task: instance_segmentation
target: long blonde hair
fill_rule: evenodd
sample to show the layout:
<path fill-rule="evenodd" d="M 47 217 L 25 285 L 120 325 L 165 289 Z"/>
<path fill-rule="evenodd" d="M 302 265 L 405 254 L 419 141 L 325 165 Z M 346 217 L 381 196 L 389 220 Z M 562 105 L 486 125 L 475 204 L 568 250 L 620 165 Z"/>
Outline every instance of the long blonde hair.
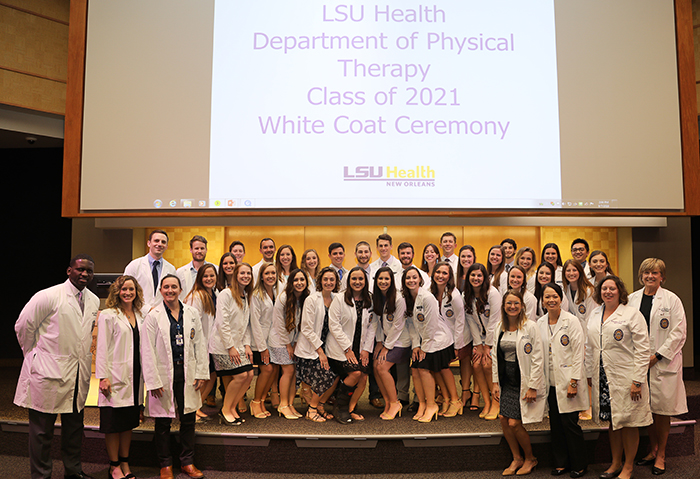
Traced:
<path fill-rule="evenodd" d="M 117 309 L 124 313 L 125 313 L 119 293 L 125 282 L 131 280 L 135 286 L 136 296 L 132 304 L 135 311 L 140 311 L 144 304 L 143 295 L 143 291 L 137 280 L 133 276 L 127 275 L 121 275 L 110 285 L 109 294 L 106 303 L 106 307 L 112 309 Z"/>

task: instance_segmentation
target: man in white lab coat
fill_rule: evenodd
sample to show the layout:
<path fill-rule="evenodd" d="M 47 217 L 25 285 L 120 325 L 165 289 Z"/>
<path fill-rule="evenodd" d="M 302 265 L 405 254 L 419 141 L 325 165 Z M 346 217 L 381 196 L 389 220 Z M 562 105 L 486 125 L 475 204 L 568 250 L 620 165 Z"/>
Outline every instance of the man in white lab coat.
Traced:
<path fill-rule="evenodd" d="M 78 255 L 71 259 L 67 272 L 68 278 L 66 282 L 38 292 L 30 300 L 23 309 L 15 325 L 16 334 L 24 355 L 24 360 L 14 399 L 15 404 L 29 409 L 29 453 L 32 478 L 50 478 L 52 474 L 51 446 L 56 416 L 61 413 L 61 448 L 66 478 L 75 479 L 90 478 L 82 471 L 81 456 L 84 408 L 89 388 L 92 356 L 90 349 L 92 342 L 92 332 L 99 307 L 99 298 L 85 287 L 92 281 L 94 273 L 94 262 L 89 255 Z"/>
<path fill-rule="evenodd" d="M 159 287 L 161 278 L 168 274 L 177 275 L 175 267 L 163 258 L 163 253 L 167 250 L 169 238 L 166 232 L 162 230 L 154 230 L 149 235 L 147 245 L 149 252 L 145 256 L 135 259 L 128 264 L 124 271 L 124 275 L 130 275 L 136 278 L 143 291 L 144 297 L 144 307 L 142 313 L 145 316 L 150 310 L 154 306 L 162 302 L 162 297 L 159 291 Z"/>

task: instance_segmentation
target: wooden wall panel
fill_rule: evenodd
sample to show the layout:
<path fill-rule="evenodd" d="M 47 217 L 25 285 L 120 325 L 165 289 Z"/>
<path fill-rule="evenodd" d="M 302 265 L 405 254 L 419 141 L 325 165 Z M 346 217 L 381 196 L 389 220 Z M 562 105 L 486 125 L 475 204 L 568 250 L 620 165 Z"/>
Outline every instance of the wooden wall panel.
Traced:
<path fill-rule="evenodd" d="M 67 78 L 68 38 L 68 25 L 60 23 L 0 5 L 0 64 L 0 68 L 26 73 L 65 82 Z"/>
<path fill-rule="evenodd" d="M 65 114 L 66 92 L 66 84 L 0 69 L 0 103 L 61 115 Z"/>
<path fill-rule="evenodd" d="M 16 8 L 20 10 L 67 24 L 69 20 L 70 0 L 0 0 L 0 4 Z"/>

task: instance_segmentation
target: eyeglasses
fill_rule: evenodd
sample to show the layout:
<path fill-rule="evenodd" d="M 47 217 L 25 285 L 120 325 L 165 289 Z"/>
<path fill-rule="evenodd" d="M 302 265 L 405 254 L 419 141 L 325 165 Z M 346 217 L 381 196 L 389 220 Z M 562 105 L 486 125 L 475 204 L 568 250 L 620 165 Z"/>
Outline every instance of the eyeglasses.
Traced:
<path fill-rule="evenodd" d="M 585 252 L 586 250 L 587 249 L 583 247 L 580 247 L 576 248 L 572 248 L 571 251 L 574 252 Z"/>

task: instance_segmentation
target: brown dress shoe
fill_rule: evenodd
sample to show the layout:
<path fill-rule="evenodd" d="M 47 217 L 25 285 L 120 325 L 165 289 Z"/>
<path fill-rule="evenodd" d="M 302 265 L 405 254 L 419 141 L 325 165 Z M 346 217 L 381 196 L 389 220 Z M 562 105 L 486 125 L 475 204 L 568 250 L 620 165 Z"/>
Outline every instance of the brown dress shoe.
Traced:
<path fill-rule="evenodd" d="M 375 398 L 371 400 L 370 401 L 370 405 L 374 407 L 379 409 L 383 409 L 385 406 L 383 399 Z"/>
<path fill-rule="evenodd" d="M 204 474 L 192 464 L 189 465 L 183 466 L 181 466 L 181 468 L 182 472 L 186 473 L 189 477 L 197 479 L 205 477 L 204 476 Z"/>
<path fill-rule="evenodd" d="M 173 479 L 174 477 L 173 473 L 172 466 L 167 466 L 169 467 L 165 467 L 161 468 L 160 473 L 160 478 L 163 479 Z"/>

